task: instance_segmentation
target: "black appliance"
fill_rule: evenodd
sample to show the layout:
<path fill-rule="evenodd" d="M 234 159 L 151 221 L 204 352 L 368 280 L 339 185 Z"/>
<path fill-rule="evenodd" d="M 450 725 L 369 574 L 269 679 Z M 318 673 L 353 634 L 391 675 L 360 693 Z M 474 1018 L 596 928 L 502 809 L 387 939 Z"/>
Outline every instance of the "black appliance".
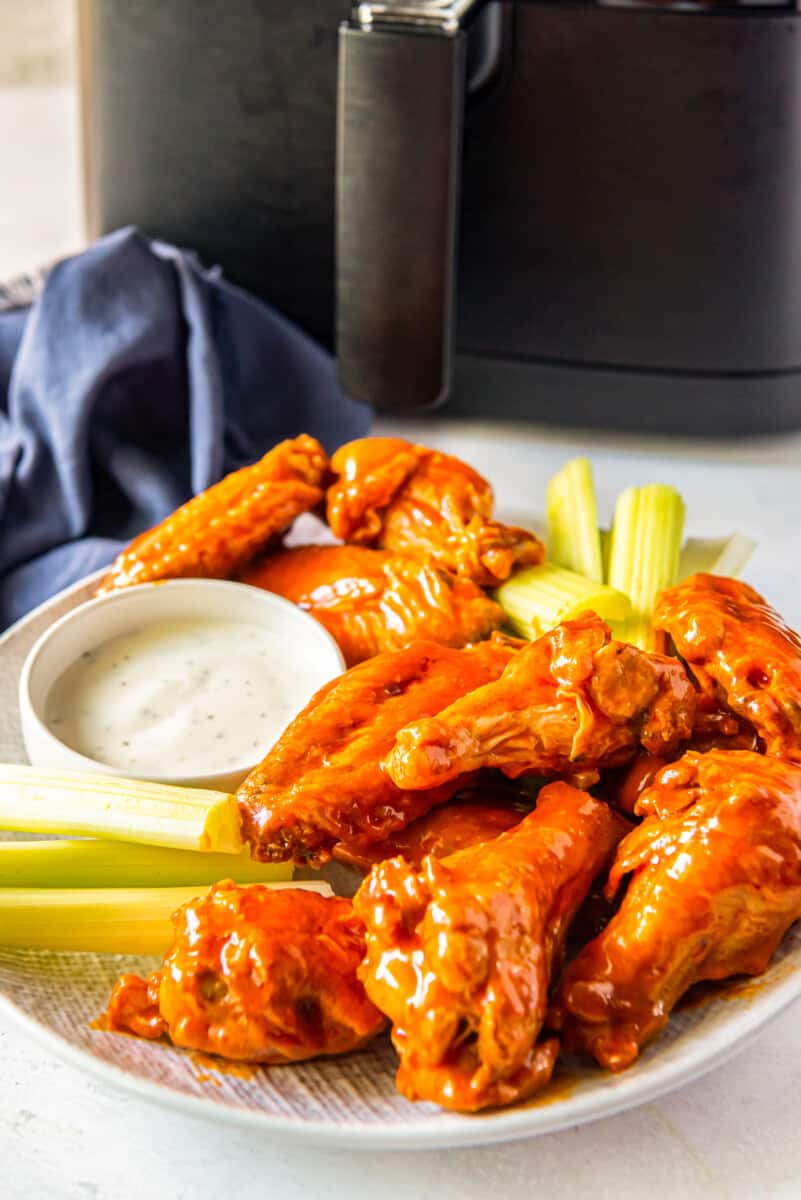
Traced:
<path fill-rule="evenodd" d="M 82 0 L 87 196 L 94 233 L 135 222 L 149 232 L 194 247 L 338 351 L 344 386 L 381 409 L 402 410 L 445 402 L 444 412 L 701 433 L 765 431 L 801 426 L 801 16 L 790 4 L 591 4 L 569 0 L 389 0 L 350 7 L 334 0 Z"/>

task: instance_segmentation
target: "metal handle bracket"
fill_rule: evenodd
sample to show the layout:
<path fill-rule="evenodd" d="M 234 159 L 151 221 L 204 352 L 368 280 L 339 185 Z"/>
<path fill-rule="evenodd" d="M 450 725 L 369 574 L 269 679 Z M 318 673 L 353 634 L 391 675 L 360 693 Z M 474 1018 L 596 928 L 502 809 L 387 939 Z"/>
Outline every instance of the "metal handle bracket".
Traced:
<path fill-rule="evenodd" d="M 461 24 L 483 0 L 365 0 L 353 7 L 351 20 L 340 27 L 337 153 L 337 354 L 340 379 L 346 392 L 383 410 L 434 407 L 449 395 L 453 346 L 456 239 L 466 78 L 466 35 Z"/>

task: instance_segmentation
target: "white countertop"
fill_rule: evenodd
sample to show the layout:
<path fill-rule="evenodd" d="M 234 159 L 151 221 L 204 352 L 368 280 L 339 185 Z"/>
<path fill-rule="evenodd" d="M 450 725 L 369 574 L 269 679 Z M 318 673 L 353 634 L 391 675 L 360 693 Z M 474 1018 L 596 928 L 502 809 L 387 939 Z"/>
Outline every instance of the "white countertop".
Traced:
<path fill-rule="evenodd" d="M 3 1200 L 212 1200 L 352 1200 L 353 1196 L 377 1200 L 619 1200 L 751 1200 L 801 1195 L 801 1140 L 797 1134 L 801 1088 L 801 1037 L 797 1005 L 743 1054 L 707 1078 L 638 1111 L 578 1129 L 496 1148 L 405 1154 L 336 1153 L 263 1142 L 256 1135 L 169 1113 L 110 1090 L 37 1049 L 15 1030 L 0 1023 L 0 1156 Z"/>
<path fill-rule="evenodd" d="M 798 1135 L 801 1087 L 801 1007 L 795 1005 L 738 1057 L 700 1081 L 636 1111 L 588 1126 L 518 1144 L 467 1151 L 404 1154 L 331 1152 L 292 1147 L 149 1105 L 62 1064 L 0 1015 L 0 1195 L 3 1200 L 34 1200 L 49 1194 L 63 1200 L 158 1198 L 196 1200 L 269 1195 L 286 1200 L 350 1200 L 354 1193 L 384 1200 L 453 1200 L 476 1197 L 618 1200 L 711 1197 L 742 1199 L 801 1196 L 801 1139 Z M 688 502 L 690 532 L 713 535 L 739 529 L 759 539 L 759 550 L 747 575 L 795 622 L 801 626 L 801 595 L 797 594 L 801 471 L 789 465 L 767 466 L 775 456 L 754 444 L 678 446 L 662 441 L 602 437 L 449 425 L 439 422 L 406 431 L 464 456 L 495 482 L 501 509 L 508 514 L 536 511 L 547 475 L 567 456 L 581 449 L 594 455 L 602 512 L 608 512 L 616 490 L 627 482 L 674 481 Z M 801 462 L 801 450 L 788 438 L 776 458 L 786 464 Z"/>

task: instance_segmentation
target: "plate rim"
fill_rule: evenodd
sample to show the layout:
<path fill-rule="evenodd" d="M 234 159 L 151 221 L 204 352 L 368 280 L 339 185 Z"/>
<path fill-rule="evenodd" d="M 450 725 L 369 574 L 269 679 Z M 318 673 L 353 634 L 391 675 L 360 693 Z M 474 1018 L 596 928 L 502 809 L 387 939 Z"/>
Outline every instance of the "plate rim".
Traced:
<path fill-rule="evenodd" d="M 686 1061 L 671 1061 L 642 1075 L 636 1075 L 636 1064 L 626 1072 L 633 1084 L 619 1094 L 599 1090 L 572 1103 L 573 1110 L 565 1116 L 563 1103 L 557 1100 L 503 1109 L 469 1115 L 446 1112 L 428 1131 L 424 1123 L 366 1124 L 355 1119 L 335 1123 L 317 1118 L 297 1118 L 221 1103 L 209 1097 L 191 1095 L 126 1070 L 73 1044 L 20 1008 L 4 992 L 0 992 L 0 1012 L 10 1017 L 33 1041 L 52 1051 L 56 1057 L 123 1091 L 133 1093 L 149 1103 L 213 1121 L 223 1120 L 229 1125 L 256 1129 L 270 1137 L 288 1136 L 298 1143 L 353 1150 L 455 1149 L 523 1140 L 612 1117 L 667 1095 L 708 1074 L 746 1048 L 801 996 L 801 972 L 796 967 L 780 983 L 748 1000 L 748 1006 L 704 1036 L 709 1050 Z M 622 1073 L 608 1078 L 621 1079 Z"/>
<path fill-rule="evenodd" d="M 71 1042 L 28 1013 L 0 988 L 0 1012 L 10 1018 L 32 1041 L 53 1052 L 56 1057 L 122 1091 L 135 1094 L 147 1102 L 205 1119 L 257 1130 L 269 1138 L 284 1136 L 295 1143 L 353 1150 L 387 1150 L 394 1151 L 452 1149 L 522 1140 L 605 1119 L 658 1099 L 715 1070 L 758 1038 L 780 1014 L 801 997 L 801 965 L 793 965 L 785 976 L 760 989 L 715 1028 L 704 1032 L 701 1044 L 694 1040 L 677 1056 L 640 1074 L 636 1064 L 625 1073 L 609 1076 L 609 1091 L 601 1087 L 586 1095 L 548 1101 L 470 1115 L 441 1111 L 430 1127 L 424 1122 L 339 1120 L 296 1117 L 260 1109 L 249 1109 L 223 1103 L 211 1096 L 195 1096 L 127 1070 Z M 63 589 L 25 615 L 0 635 L 0 652 L 21 629 L 46 613 L 49 607 L 81 591 L 106 572 L 104 567 Z M 756 981 L 768 980 L 781 964 L 776 963 Z M 622 1088 L 612 1082 L 623 1079 L 631 1081 Z M 723 997 L 709 1004 L 731 1002 Z"/>

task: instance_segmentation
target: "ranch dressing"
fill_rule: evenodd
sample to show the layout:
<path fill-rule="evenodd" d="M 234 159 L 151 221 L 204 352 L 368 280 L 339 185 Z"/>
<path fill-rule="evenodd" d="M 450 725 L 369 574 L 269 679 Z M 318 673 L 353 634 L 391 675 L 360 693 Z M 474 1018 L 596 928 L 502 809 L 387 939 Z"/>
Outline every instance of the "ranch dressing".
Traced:
<path fill-rule="evenodd" d="M 210 619 L 159 621 L 110 639 L 82 655 L 53 685 L 45 705 L 45 721 L 55 735 L 72 749 L 100 762 L 135 773 L 178 776 L 220 772 L 257 763 L 315 691 L 320 671 L 302 648 L 258 624 Z"/>

